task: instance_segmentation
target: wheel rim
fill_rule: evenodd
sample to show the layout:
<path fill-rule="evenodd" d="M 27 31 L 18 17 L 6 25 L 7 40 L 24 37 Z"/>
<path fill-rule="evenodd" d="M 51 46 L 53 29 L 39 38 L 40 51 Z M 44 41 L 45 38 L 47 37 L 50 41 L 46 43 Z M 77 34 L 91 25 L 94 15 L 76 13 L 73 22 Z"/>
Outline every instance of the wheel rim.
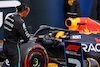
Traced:
<path fill-rule="evenodd" d="M 28 67 L 32 67 L 30 66 L 35 67 L 42 67 L 40 66 L 47 67 L 45 66 L 46 58 L 46 57 L 43 59 L 44 56 L 42 52 L 39 51 L 41 50 L 37 51 L 39 50 L 34 50 L 30 55 L 28 58 Z M 36 52 L 38 52 L 43 56 L 33 54 Z M 33 57 L 33 55 L 34 55 L 34 56 Z"/>
<path fill-rule="evenodd" d="M 38 66 L 39 62 L 38 58 L 34 58 L 33 61 L 33 65 L 34 67 Z"/>

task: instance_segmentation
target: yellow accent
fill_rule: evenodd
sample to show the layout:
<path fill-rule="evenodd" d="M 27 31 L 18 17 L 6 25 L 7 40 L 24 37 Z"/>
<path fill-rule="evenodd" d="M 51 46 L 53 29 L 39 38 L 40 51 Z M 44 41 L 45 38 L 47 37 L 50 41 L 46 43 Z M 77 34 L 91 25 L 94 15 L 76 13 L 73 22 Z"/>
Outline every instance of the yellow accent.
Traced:
<path fill-rule="evenodd" d="M 78 29 L 79 25 L 76 24 L 79 23 L 80 23 L 80 18 L 69 18 L 65 20 L 65 24 L 69 29 L 70 30 L 76 31 Z M 70 20 L 71 22 L 71 26 L 68 26 L 67 24 L 67 20 Z"/>
<path fill-rule="evenodd" d="M 79 33 L 83 34 L 90 35 L 92 32 L 94 34 L 100 33 L 100 31 L 97 29 L 97 31 L 90 31 L 87 29 L 87 27 L 84 30 L 84 31 L 80 31 Z M 84 31 L 86 31 L 84 32 Z"/>
<path fill-rule="evenodd" d="M 35 39 L 37 39 L 37 37 L 32 38 Z"/>
<path fill-rule="evenodd" d="M 88 67 L 92 66 L 91 65 L 91 63 L 89 59 L 86 60 L 89 62 L 89 66 Z"/>
<path fill-rule="evenodd" d="M 62 36 L 64 36 L 65 32 L 63 31 L 59 31 L 56 35 L 55 37 L 58 38 Z"/>
<path fill-rule="evenodd" d="M 85 23 L 87 23 L 87 20 L 85 20 Z"/>
<path fill-rule="evenodd" d="M 61 38 L 66 38 L 66 36 L 61 36 Z"/>
<path fill-rule="evenodd" d="M 87 34 L 91 34 L 87 28 L 87 26 L 85 30 L 84 28 L 85 33 Z"/>
<path fill-rule="evenodd" d="M 68 0 L 68 4 L 71 6 L 72 6 L 75 0 Z"/>
<path fill-rule="evenodd" d="M 58 64 L 54 63 L 48 63 L 48 67 L 58 67 Z"/>
<path fill-rule="evenodd" d="M 3 44 L 3 40 L 0 40 L 0 44 Z"/>

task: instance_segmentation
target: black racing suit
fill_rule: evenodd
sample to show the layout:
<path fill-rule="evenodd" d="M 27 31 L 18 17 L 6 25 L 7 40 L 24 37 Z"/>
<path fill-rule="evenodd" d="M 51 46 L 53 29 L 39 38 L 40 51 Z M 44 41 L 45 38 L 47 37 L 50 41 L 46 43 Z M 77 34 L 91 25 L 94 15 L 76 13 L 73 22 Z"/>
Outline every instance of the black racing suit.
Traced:
<path fill-rule="evenodd" d="M 28 41 L 30 36 L 26 28 L 24 21 L 21 17 L 21 16 L 17 14 L 19 13 L 14 12 L 16 13 L 11 13 L 6 16 L 4 23 L 4 39 L 3 50 L 10 63 L 10 67 L 20 67 L 20 55 L 19 42 L 21 36 L 22 38 L 23 39 L 25 43 L 26 42 Z"/>

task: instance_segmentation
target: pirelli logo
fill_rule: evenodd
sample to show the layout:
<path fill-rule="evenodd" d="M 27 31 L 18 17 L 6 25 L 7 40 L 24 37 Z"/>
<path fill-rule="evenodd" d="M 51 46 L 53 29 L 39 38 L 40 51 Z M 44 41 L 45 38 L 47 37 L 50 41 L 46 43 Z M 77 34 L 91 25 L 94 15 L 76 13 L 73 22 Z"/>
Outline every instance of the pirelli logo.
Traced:
<path fill-rule="evenodd" d="M 68 51 L 73 50 L 77 52 L 79 50 L 80 46 L 76 45 L 73 45 L 69 44 L 66 48 L 66 50 L 70 50 Z"/>

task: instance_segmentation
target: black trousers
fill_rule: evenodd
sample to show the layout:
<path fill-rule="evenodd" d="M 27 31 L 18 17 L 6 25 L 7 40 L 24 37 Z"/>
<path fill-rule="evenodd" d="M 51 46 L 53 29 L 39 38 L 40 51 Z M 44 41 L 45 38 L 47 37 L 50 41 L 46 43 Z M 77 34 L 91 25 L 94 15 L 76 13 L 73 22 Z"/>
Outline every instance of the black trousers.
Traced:
<path fill-rule="evenodd" d="M 3 47 L 4 54 L 5 54 L 9 61 L 10 65 L 10 67 L 20 67 L 21 66 L 20 63 L 20 53 L 19 46 L 17 44 L 6 42 L 4 42 Z"/>

